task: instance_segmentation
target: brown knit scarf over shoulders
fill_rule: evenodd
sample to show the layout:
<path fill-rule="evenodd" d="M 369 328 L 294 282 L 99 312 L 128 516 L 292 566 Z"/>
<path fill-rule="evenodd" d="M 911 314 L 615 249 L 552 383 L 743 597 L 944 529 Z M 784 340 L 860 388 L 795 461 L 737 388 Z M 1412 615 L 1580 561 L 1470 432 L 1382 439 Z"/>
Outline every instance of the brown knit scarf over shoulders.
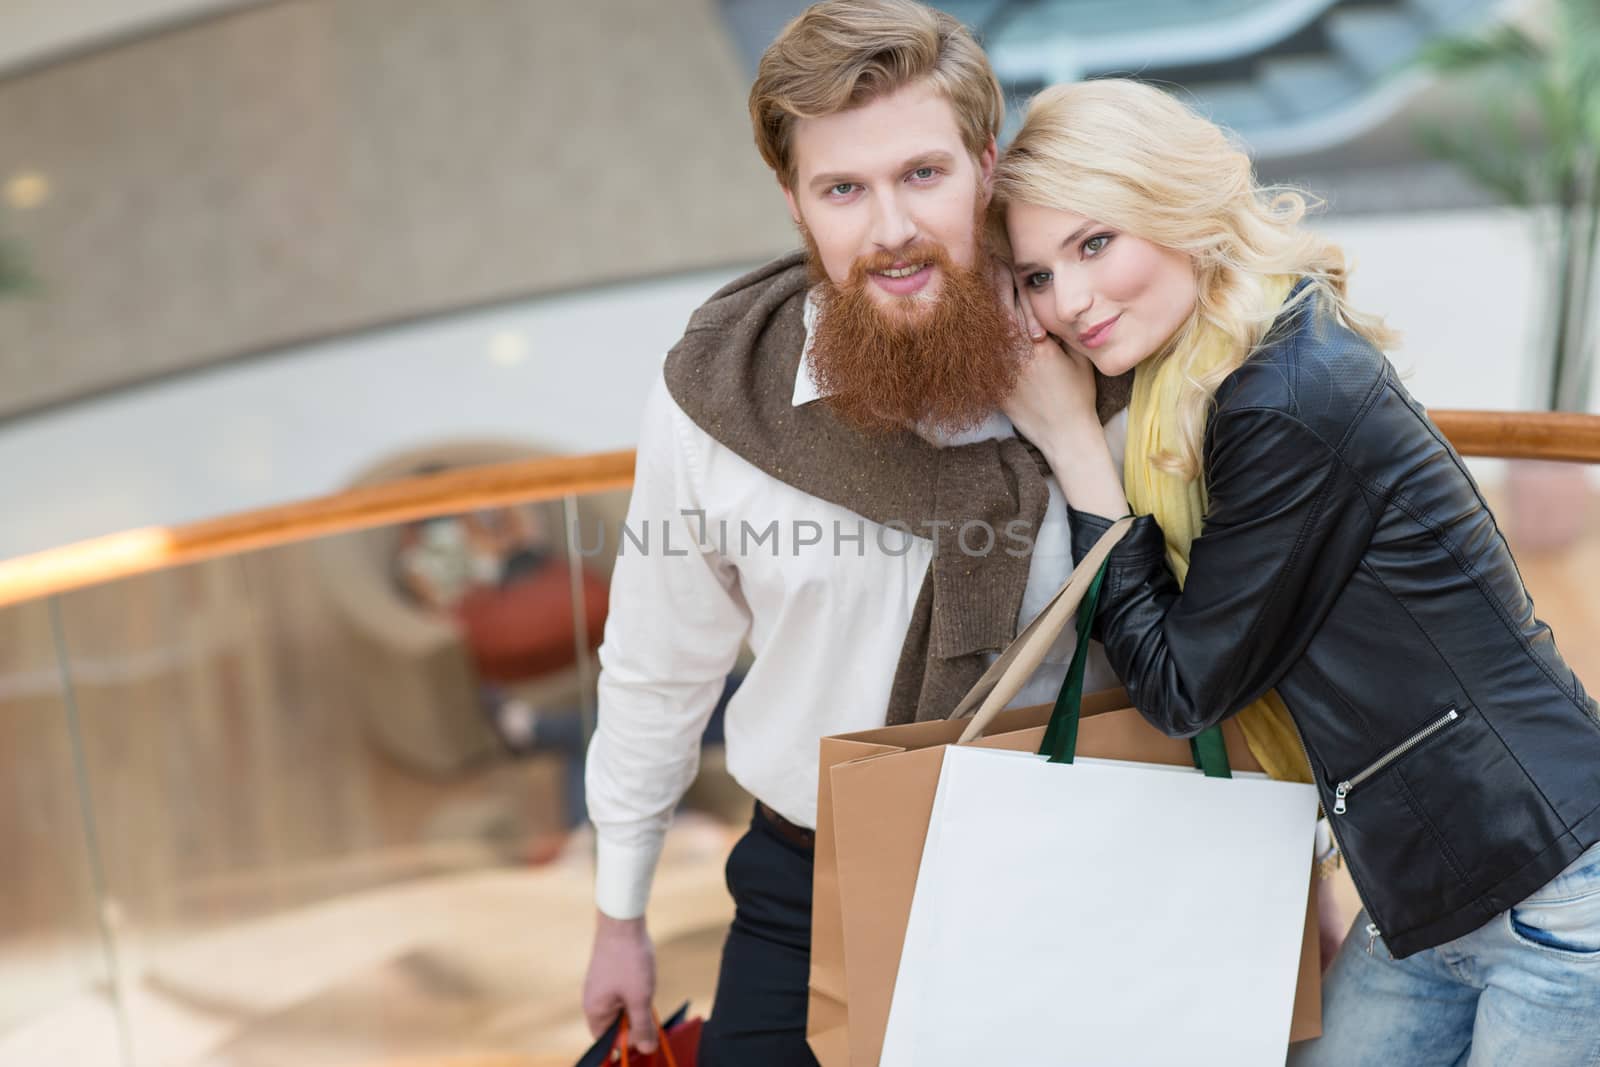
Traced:
<path fill-rule="evenodd" d="M 932 563 L 914 609 L 898 664 L 885 721 L 889 724 L 946 717 L 984 670 L 984 654 L 1001 650 L 1014 636 L 1032 558 L 1002 537 L 1014 521 L 1028 524 L 1030 548 L 1048 505 L 1047 471 L 1037 450 L 1017 437 L 939 448 L 913 433 L 867 434 L 840 420 L 824 400 L 796 407 L 791 403 L 806 335 L 803 314 L 810 285 L 803 253 L 789 254 L 734 281 L 716 293 L 692 316 L 683 339 L 668 353 L 664 379 L 674 400 L 700 429 L 771 477 L 881 524 L 904 524 L 920 537 L 936 532 Z M 1129 378 L 1101 379 L 1099 405 L 1102 422 L 1127 405 Z M 957 535 L 965 523 L 982 522 L 997 536 L 969 539 L 964 552 Z M 995 542 L 986 555 L 971 554 L 972 540 Z"/>

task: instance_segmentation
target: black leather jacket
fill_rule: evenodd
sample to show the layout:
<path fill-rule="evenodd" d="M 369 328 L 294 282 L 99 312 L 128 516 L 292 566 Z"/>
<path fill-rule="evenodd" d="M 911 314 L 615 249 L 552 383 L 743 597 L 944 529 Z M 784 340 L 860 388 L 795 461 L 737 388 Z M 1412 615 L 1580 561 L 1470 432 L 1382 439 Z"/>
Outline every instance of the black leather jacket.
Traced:
<path fill-rule="evenodd" d="M 1600 839 L 1600 717 L 1531 602 L 1496 522 L 1460 459 L 1372 345 L 1331 319 L 1313 293 L 1219 389 L 1205 439 L 1204 468 L 1211 505 L 1181 592 L 1164 560 L 1164 536 L 1152 517 L 1142 516 L 1112 555 L 1095 625 L 1111 660 L 1144 717 L 1171 736 L 1193 736 L 1275 687 L 1288 705 L 1307 749 L 1319 792 L 1362 899 L 1396 959 L 1465 935 L 1524 899 Z M 1080 558 L 1109 524 L 1104 518 L 1073 512 L 1073 542 Z"/>

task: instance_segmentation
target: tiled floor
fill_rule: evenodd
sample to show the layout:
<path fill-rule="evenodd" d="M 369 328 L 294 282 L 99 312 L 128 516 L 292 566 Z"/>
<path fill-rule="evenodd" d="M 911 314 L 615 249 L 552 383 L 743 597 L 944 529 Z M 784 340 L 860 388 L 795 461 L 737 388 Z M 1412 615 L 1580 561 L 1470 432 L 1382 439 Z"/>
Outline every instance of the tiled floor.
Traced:
<path fill-rule="evenodd" d="M 572 854 L 535 869 L 492 869 L 418 879 L 336 898 L 221 929 L 192 932 L 128 960 L 122 989 L 140 1064 L 192 1067 L 343 1067 L 356 1064 L 441 1062 L 570 1063 L 588 1042 L 577 1001 L 592 928 L 591 872 L 585 840 L 577 840 Z M 660 1003 L 708 1005 L 718 951 L 732 909 L 720 887 L 721 865 L 737 831 L 703 816 L 675 832 L 658 878 L 649 921 L 659 949 Z M 91 988 L 0 1038 L 0 1065 L 17 1067 L 51 1063 L 116 1064 L 119 1051 L 104 988 Z"/>

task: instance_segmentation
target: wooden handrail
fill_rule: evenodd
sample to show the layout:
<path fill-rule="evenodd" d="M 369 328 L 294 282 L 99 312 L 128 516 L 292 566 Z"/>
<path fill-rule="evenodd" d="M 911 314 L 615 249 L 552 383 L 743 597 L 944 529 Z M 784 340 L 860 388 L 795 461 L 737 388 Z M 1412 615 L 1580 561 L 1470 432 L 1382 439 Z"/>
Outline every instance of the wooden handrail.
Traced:
<path fill-rule="evenodd" d="M 0 607 L 92 585 L 208 559 L 367 528 L 486 507 L 627 488 L 632 482 L 634 452 L 626 450 L 591 455 L 517 461 L 477 466 L 364 487 L 306 501 L 179 526 L 136 529 L 0 562 Z"/>
<path fill-rule="evenodd" d="M 0 562 L 0 607 L 198 561 L 431 516 L 624 488 L 631 486 L 634 452 L 628 450 L 582 456 L 509 462 L 450 471 L 351 490 L 316 499 L 181 526 L 137 529 Z M 1600 463 L 1600 415 L 1438 410 L 1429 414 L 1461 454 L 1465 456 Z"/>
<path fill-rule="evenodd" d="M 1433 410 L 1428 414 L 1461 455 L 1482 458 L 1535 459 L 1600 464 L 1600 415 L 1564 413 Z"/>

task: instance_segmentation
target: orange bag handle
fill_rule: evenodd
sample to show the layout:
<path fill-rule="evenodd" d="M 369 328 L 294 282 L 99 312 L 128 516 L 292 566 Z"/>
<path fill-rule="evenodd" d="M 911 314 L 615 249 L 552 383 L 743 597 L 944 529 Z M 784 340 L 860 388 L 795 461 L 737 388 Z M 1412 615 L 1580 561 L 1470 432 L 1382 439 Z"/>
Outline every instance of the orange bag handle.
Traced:
<path fill-rule="evenodd" d="M 659 1016 L 652 1004 L 651 1017 L 657 1033 L 659 1050 L 668 1067 L 679 1067 L 670 1044 L 662 1030 Z M 620 1050 L 620 1062 L 623 1067 L 629 1067 L 629 1019 L 628 1014 L 625 1009 L 621 1017 L 621 1023 L 618 1038 L 618 1046 Z"/>

